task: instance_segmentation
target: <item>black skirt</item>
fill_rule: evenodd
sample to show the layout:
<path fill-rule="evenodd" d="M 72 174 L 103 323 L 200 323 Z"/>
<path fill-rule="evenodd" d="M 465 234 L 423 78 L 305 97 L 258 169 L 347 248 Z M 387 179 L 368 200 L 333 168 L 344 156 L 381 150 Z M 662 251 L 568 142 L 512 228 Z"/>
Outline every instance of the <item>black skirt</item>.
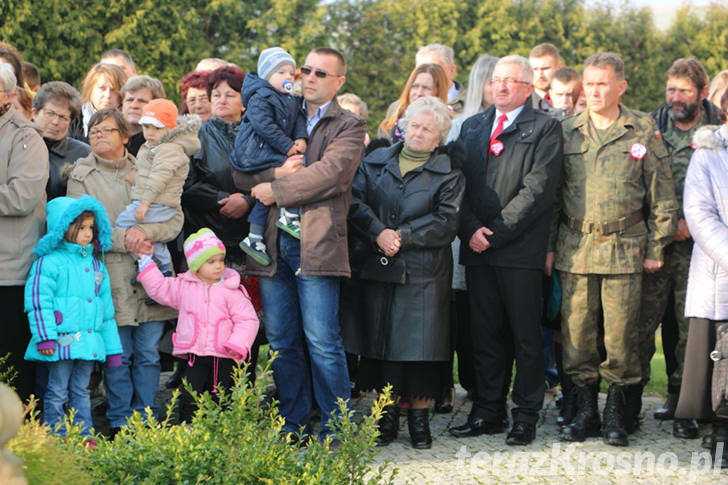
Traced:
<path fill-rule="evenodd" d="M 381 391 L 388 383 L 392 385 L 392 392 L 402 397 L 421 398 L 436 398 L 448 384 L 444 379 L 447 371 L 451 372 L 450 362 L 412 361 L 390 361 L 371 359 L 362 357 L 359 366 L 358 382 L 360 389 L 365 391 L 370 390 Z"/>

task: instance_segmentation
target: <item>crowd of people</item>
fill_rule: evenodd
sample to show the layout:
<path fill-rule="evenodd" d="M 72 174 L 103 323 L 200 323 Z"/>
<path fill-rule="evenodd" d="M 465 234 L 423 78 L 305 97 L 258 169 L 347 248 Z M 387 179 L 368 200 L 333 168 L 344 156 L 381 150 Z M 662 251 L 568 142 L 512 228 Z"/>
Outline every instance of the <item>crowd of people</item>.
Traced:
<path fill-rule="evenodd" d="M 62 81 L 40 82 L 39 76 L 12 46 L 0 43 L 0 299 L 6 312 L 6 335 L 0 350 L 19 374 L 15 387 L 24 399 L 34 392 L 43 398 L 44 418 L 51 426 L 63 418 L 64 404 L 76 410 L 91 443 L 88 381 L 102 368 L 113 438 L 134 411 L 158 413 L 154 400 L 160 379 L 160 350 L 179 358 L 178 371 L 200 392 L 230 387 L 234 361 L 256 362 L 262 342 L 278 353 L 272 366 L 285 440 L 293 442 L 313 436 L 312 408 L 322 410 L 321 440 L 335 433 L 328 418 L 340 412 L 336 401 L 392 384 L 393 395 L 379 422 L 379 446 L 396 440 L 404 412 L 414 448 L 430 448 L 429 412 L 452 412 L 454 353 L 459 380 L 473 402 L 469 417 L 448 430 L 456 438 L 505 433 L 508 446 L 533 443 L 546 391 L 560 387 L 559 440 L 573 443 L 599 436 L 608 444 L 625 447 L 644 419 L 641 404 L 660 327 L 668 375 L 667 400 L 653 418 L 673 420 L 673 435 L 687 439 L 699 438 L 698 419 L 713 426 L 702 440 L 720 466 L 728 467 L 728 418 L 712 402 L 710 355 L 728 329 L 728 214 L 723 190 L 728 156 L 728 70 L 711 78 L 696 57 L 675 60 L 665 76 L 665 102 L 649 115 L 621 104 L 628 86 L 622 59 L 611 51 L 592 54 L 579 69 L 563 66 L 556 46 L 540 43 L 527 57 L 482 55 L 472 66 L 467 87 L 457 81 L 453 49 L 441 44 L 424 45 L 415 55 L 415 67 L 370 141 L 367 131 L 367 104 L 353 93 L 343 93 L 347 63 L 339 51 L 325 46 L 311 50 L 301 65 L 280 46 L 262 50 L 254 73 L 219 59 L 205 59 L 181 80 L 181 107 L 166 99 L 161 81 L 137 73 L 129 53 L 111 49 L 91 67 L 79 90 Z M 195 402 L 186 394 L 181 403 L 180 421 L 190 421 Z M 597 396 L 603 380 L 609 389 L 600 415 Z"/>

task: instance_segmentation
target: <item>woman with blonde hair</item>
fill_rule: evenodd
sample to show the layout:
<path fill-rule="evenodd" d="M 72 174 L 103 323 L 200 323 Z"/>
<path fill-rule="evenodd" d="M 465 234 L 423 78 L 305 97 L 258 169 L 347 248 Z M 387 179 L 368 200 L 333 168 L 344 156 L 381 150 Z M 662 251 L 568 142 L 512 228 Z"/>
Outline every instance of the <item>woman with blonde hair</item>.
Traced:
<path fill-rule="evenodd" d="M 398 122 L 403 116 L 409 105 L 417 99 L 424 96 L 435 96 L 447 104 L 448 81 L 444 70 L 438 64 L 421 64 L 414 69 L 410 75 L 398 101 L 390 105 L 384 120 L 379 127 L 377 138 L 386 138 L 393 144 L 404 140 L 403 130 L 398 126 Z"/>
<path fill-rule="evenodd" d="M 88 126 L 91 116 L 98 111 L 104 109 L 119 109 L 122 101 L 120 92 L 127 80 L 127 76 L 121 68 L 113 64 L 105 63 L 96 63 L 88 72 L 81 86 L 81 100 L 82 104 L 80 116 L 73 120 L 69 129 L 69 135 L 84 142 L 88 142 Z"/>

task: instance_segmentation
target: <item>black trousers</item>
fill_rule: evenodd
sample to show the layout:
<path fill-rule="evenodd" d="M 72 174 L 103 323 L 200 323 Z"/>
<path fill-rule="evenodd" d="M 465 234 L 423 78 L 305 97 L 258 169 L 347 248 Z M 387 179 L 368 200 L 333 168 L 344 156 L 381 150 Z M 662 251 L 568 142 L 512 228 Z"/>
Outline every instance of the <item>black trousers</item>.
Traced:
<path fill-rule="evenodd" d="M 516 406 L 512 411 L 514 421 L 535 424 L 544 399 L 545 387 L 540 326 L 542 309 L 542 271 L 533 269 L 503 268 L 483 265 L 466 267 L 466 276 L 471 312 L 470 316 L 474 367 L 475 371 L 474 404 L 470 419 L 482 418 L 490 422 L 498 422 L 506 417 L 506 401 L 514 358 L 516 365 L 516 374 L 512 392 L 512 400 Z"/>
<path fill-rule="evenodd" d="M 193 356 L 193 358 L 186 360 L 183 364 L 183 378 L 188 380 L 193 390 L 199 393 L 207 392 L 213 392 L 217 386 L 228 390 L 232 387 L 233 381 L 233 372 L 234 360 L 229 358 L 222 358 L 207 356 Z M 180 395 L 180 422 L 185 421 L 189 423 L 193 415 L 197 408 L 195 401 L 189 393 L 183 390 Z"/>
<path fill-rule="evenodd" d="M 0 308 L 3 314 L 2 321 L 3 336 L 0 340 L 0 356 L 9 354 L 6 366 L 10 366 L 18 373 L 12 384 L 21 399 L 25 402 L 34 391 L 35 381 L 35 364 L 24 360 L 25 352 L 31 337 L 28 319 L 24 309 L 24 286 L 0 286 Z"/>

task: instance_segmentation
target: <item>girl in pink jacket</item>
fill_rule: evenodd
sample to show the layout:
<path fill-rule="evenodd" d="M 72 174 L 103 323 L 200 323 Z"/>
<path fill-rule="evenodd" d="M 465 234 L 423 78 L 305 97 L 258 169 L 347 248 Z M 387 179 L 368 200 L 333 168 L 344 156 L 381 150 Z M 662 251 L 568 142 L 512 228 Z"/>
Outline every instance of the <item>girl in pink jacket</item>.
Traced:
<path fill-rule="evenodd" d="M 210 229 L 204 228 L 186 238 L 183 249 L 190 270 L 175 277 L 164 277 L 152 260 L 151 255 L 146 255 L 140 259 L 138 280 L 143 285 L 149 296 L 159 303 L 177 309 L 179 313 L 176 331 L 173 335 L 174 355 L 186 358 L 188 365 L 184 367 L 183 375 L 196 392 L 210 391 L 215 394 L 219 385 L 227 389 L 232 385 L 233 361 L 248 359 L 250 350 L 258 331 L 259 321 L 248 294 L 240 283 L 240 276 L 236 271 L 226 268 L 224 262 L 225 246 Z M 180 396 L 180 420 L 189 422 L 195 410 L 195 405 L 191 395 L 185 392 Z"/>

